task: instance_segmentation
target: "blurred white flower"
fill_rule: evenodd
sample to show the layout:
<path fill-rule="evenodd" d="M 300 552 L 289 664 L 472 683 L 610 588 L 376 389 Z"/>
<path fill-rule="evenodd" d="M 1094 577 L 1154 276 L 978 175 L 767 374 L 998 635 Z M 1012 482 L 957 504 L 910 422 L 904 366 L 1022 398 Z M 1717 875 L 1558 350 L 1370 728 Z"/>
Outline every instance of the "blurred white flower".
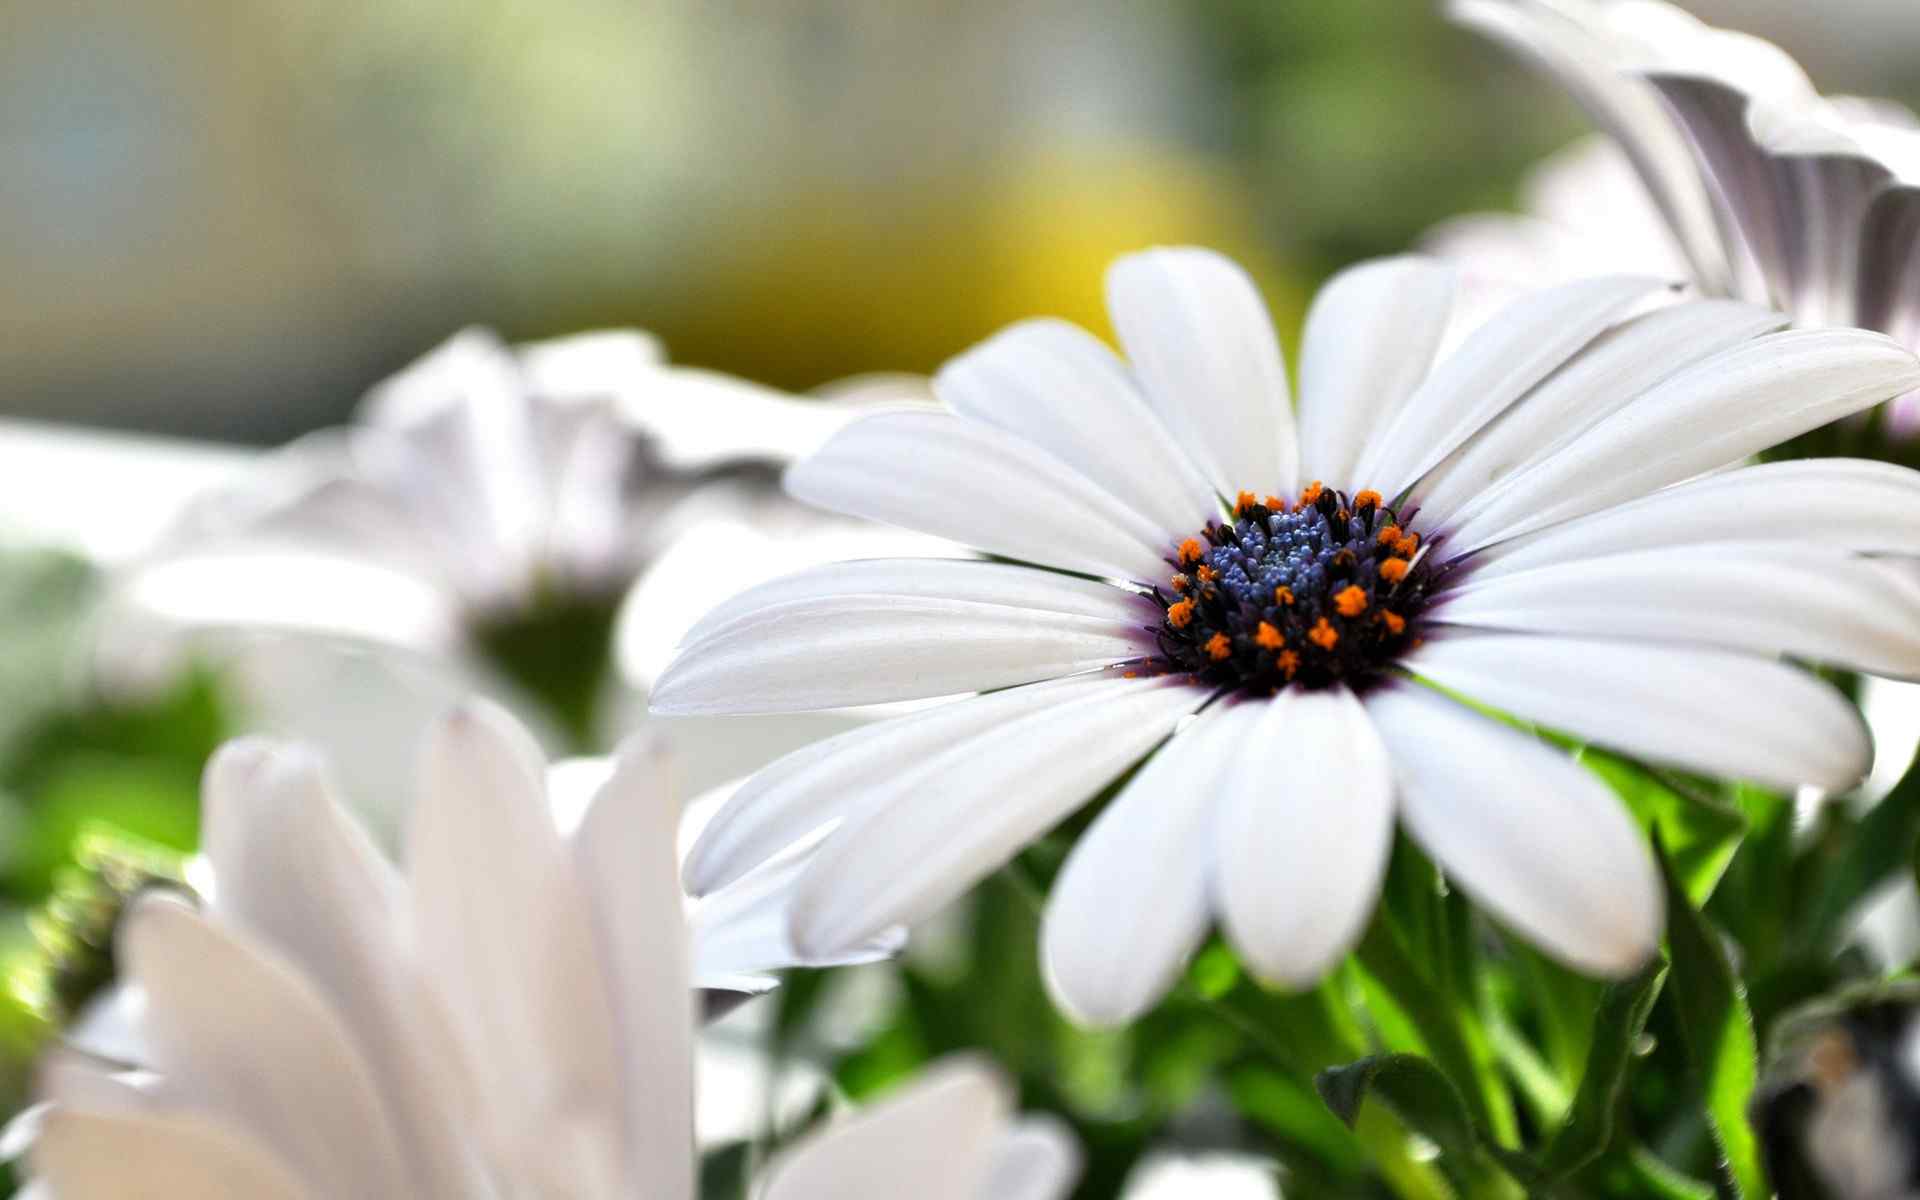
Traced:
<path fill-rule="evenodd" d="M 1178 248 L 1123 258 L 1108 275 L 1109 305 L 1130 365 L 1078 328 L 1051 320 L 1018 324 L 946 366 L 934 387 L 952 412 L 878 415 L 851 424 L 787 475 L 801 499 L 956 540 L 1012 561 L 880 560 L 821 567 L 759 588 L 711 613 L 654 688 L 663 713 L 757 713 L 986 692 L 853 732 L 785 757 L 745 785 L 710 823 L 688 859 L 692 890 L 719 888 L 791 844 L 824 838 L 795 885 L 795 944 L 825 950 L 931 914 L 1137 765 L 1070 855 L 1049 902 L 1042 949 L 1055 996 L 1081 1020 L 1123 1022 L 1156 1002 L 1215 919 L 1261 977 L 1297 983 L 1315 979 L 1348 950 L 1373 909 L 1397 819 L 1465 892 L 1568 964 L 1607 975 L 1633 970 L 1657 944 L 1660 892 L 1644 837 L 1608 787 L 1541 741 L 1476 714 L 1424 680 L 1523 718 L 1656 762 L 1781 785 L 1847 786 L 1867 772 L 1872 748 L 1853 705 L 1782 654 L 1908 677 L 1920 673 L 1920 588 L 1865 555 L 1920 552 L 1920 473 L 1846 459 L 1738 467 L 1752 453 L 1915 386 L 1920 361 L 1881 334 L 1835 330 L 1778 333 L 1779 315 L 1729 301 L 1686 302 L 1627 317 L 1666 285 L 1643 277 L 1607 276 L 1529 295 L 1435 360 L 1451 311 L 1452 273 L 1428 259 L 1386 259 L 1350 269 L 1325 286 L 1306 321 L 1297 421 L 1273 328 L 1251 280 L 1218 254 Z"/>
<path fill-rule="evenodd" d="M 936 1064 L 896 1093 L 774 1158 L 755 1200 L 1049 1200 L 1066 1195 L 1080 1172 L 1080 1152 L 1069 1131 L 1053 1117 L 1037 1116 L 1010 1123 L 1013 1096 L 1003 1080 L 979 1060 L 959 1055 Z"/>
<path fill-rule="evenodd" d="M 372 747 L 407 748 L 449 697 L 480 691 L 514 706 L 551 745 L 605 745 L 639 706 L 620 707 L 614 643 L 675 636 L 711 603 L 788 568 L 852 553 L 927 553 L 928 545 L 797 505 L 779 491 L 777 470 L 868 405 L 912 400 L 911 385 L 892 379 L 849 388 L 831 401 L 808 401 L 705 371 L 667 366 L 646 335 L 606 331 L 509 348 L 488 332 L 468 330 L 372 390 L 352 426 L 319 432 L 271 454 L 190 505 L 152 549 L 118 571 L 99 618 L 96 660 L 109 683 L 166 677 L 189 655 L 222 665 L 242 698 L 246 728 L 321 742 L 349 766 L 348 789 L 359 809 L 384 828 L 404 816 L 397 797 L 372 793 L 369 779 L 401 777 Z M 764 732 L 737 729 L 717 752 L 688 730 L 700 788 L 743 775 L 794 743 L 779 723 Z M 629 684 L 644 690 L 659 654 L 623 652 Z"/>
<path fill-rule="evenodd" d="M 381 613 L 345 607 L 351 596 L 315 595 L 305 578 L 269 592 L 274 580 L 261 581 L 260 608 L 222 616 L 348 630 L 417 645 L 437 621 L 446 636 L 516 618 L 555 600 L 579 598 L 613 604 L 648 558 L 673 535 L 674 505 L 718 469 L 759 466 L 759 475 L 824 437 L 843 418 L 837 410 L 705 371 L 667 366 L 652 339 L 632 331 L 592 333 L 510 348 L 484 330 L 468 330 L 371 390 L 354 425 L 311 435 L 278 452 L 250 480 L 199 501 L 162 543 L 161 560 L 231 544 L 343 560 L 368 570 L 390 572 L 417 586 L 425 613 L 384 631 Z M 215 606 L 231 598 L 210 593 L 201 602 Z"/>
<path fill-rule="evenodd" d="M 1575 259 L 1631 264 L 1660 260 L 1677 250 L 1704 292 L 1778 307 L 1804 326 L 1841 325 L 1883 330 L 1910 346 L 1920 344 L 1920 130 L 1912 113 L 1892 101 L 1821 96 L 1789 55 L 1761 38 L 1713 27 L 1660 0 L 1449 0 L 1453 18 L 1502 42 L 1552 75 L 1619 146 L 1644 187 L 1639 198 L 1624 201 L 1617 186 L 1562 190 L 1527 218 L 1476 217 L 1466 240 L 1456 225 L 1439 239 L 1440 247 L 1511 273 L 1515 259 L 1536 261 L 1536 282 L 1551 282 L 1570 259 L 1556 247 L 1538 254 L 1542 224 L 1598 243 Z M 1889 412 L 1894 432 L 1905 435 L 1920 426 L 1920 397 L 1907 397 Z M 1651 238 L 1647 210 L 1657 213 L 1667 236 Z"/>
<path fill-rule="evenodd" d="M 67 1051 L 42 1064 L 41 1103 L 14 1128 L 31 1176 L 57 1196 L 304 1197 L 690 1197 L 693 1184 L 693 988 L 784 963 L 779 922 L 759 919 L 763 890 L 749 884 L 745 902 L 704 901 L 686 918 L 673 849 L 680 808 L 649 753 L 628 751 L 583 806 L 555 818 L 539 751 L 505 714 L 477 702 L 446 718 L 426 748 L 403 868 L 387 862 L 329 796 L 320 764 L 302 750 L 249 740 L 229 746 L 210 767 L 206 791 L 207 904 L 153 892 L 137 901 L 119 931 L 137 1062 L 115 1064 Z M 1073 1175 L 1074 1153 L 1051 1129 L 1007 1134 L 1008 1094 L 987 1069 L 960 1063 L 803 1150 L 776 1171 L 768 1195 L 787 1198 L 925 1195 L 933 1177 L 979 1180 L 1005 1154 L 1056 1187 Z M 962 1200 L 982 1191 L 938 1191 Z"/>
<path fill-rule="evenodd" d="M 1185 1200 L 1189 1197 L 1204 1197 L 1208 1200 L 1280 1200 L 1276 1163 L 1251 1156 L 1220 1153 L 1190 1154 L 1160 1152 L 1149 1155 L 1130 1174 L 1120 1200 Z"/>
<path fill-rule="evenodd" d="M 1631 165 L 1613 141 L 1592 134 L 1543 161 L 1522 181 L 1522 213 L 1476 213 L 1445 220 L 1425 234 L 1420 248 L 1457 266 L 1460 287 L 1451 329 L 1465 335 L 1522 293 L 1542 287 L 1610 273 L 1625 272 L 1679 280 L 1692 273 Z"/>

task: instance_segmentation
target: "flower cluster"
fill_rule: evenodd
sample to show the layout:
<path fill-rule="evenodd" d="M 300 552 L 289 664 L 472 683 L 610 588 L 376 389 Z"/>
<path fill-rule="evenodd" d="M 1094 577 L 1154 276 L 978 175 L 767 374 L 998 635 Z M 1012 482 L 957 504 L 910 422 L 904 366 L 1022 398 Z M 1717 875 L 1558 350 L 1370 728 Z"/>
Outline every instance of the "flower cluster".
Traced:
<path fill-rule="evenodd" d="M 1415 254 L 1344 268 L 1312 299 L 1293 373 L 1255 278 L 1214 250 L 1162 246 L 1119 258 L 1104 281 L 1117 347 L 1065 320 L 1023 320 L 962 353 L 897 405 L 809 402 L 666 364 L 646 335 L 610 332 L 514 348 L 470 330 L 370 393 L 354 426 L 308 438 L 201 501 L 116 582 L 102 643 L 149 640 L 131 612 L 187 627 L 295 630 L 472 665 L 580 747 L 612 745 L 615 642 L 683 628 L 665 668 L 633 672 L 651 724 L 610 757 L 550 764 L 539 733 L 492 699 L 466 699 L 428 727 L 390 856 L 310 745 L 259 736 L 230 741 L 204 770 L 199 854 L 182 859 L 97 841 L 38 925 L 42 1015 L 66 1026 L 0 1145 L 38 1200 L 115 1196 L 688 1199 L 708 1194 L 693 1103 L 696 1045 L 722 1015 L 797 969 L 886 963 L 920 927 L 1004 873 L 1032 904 L 1021 935 L 999 937 L 983 901 L 971 975 L 1027 969 L 1050 1037 L 1156 1019 L 1203 1050 L 1200 1071 L 1105 1041 L 1070 1080 L 1027 1062 L 1014 1080 L 970 1051 L 1016 994 L 950 1000 L 910 963 L 884 966 L 917 1019 L 833 1080 L 859 1093 L 896 1058 L 940 1062 L 854 1117 L 809 1130 L 772 1094 L 734 1173 L 763 1200 L 1047 1200 L 1114 1181 L 1214 1066 L 1272 1145 L 1327 1154 L 1329 1188 L 1358 1180 L 1367 1154 L 1405 1195 L 1588 1195 L 1795 1194 L 1785 1179 L 1882 1200 L 1920 1180 L 1920 1022 L 1911 988 L 1841 989 L 1831 944 L 1872 885 L 1905 872 L 1920 825 L 1920 771 L 1865 821 L 1853 850 L 1793 807 L 1861 784 L 1875 751 L 1852 686 L 1920 675 L 1920 471 L 1870 457 L 1796 457 L 1826 431 L 1920 428 L 1920 122 L 1881 103 L 1822 97 L 1784 52 L 1652 0 L 1450 0 L 1450 14 L 1547 68 L 1603 128 L 1535 176 L 1536 213 L 1449 221 Z M 1632 1060 L 1680 1053 L 1702 1108 L 1670 1142 L 1716 1172 L 1696 1189 L 1637 1141 Z M 710 736 L 730 783 L 686 814 L 664 744 L 689 721 L 830 713 L 830 738 Z M 801 975 L 768 1025 L 780 1065 L 811 1053 L 818 980 Z M 1816 901 L 1729 949 L 1714 923 L 1812 878 Z M 683 551 L 695 577 L 650 590 L 635 581 Z M 1091 1155 L 1054 1119 L 1015 1117 L 1017 1103 L 1071 1110 Z M 852 560 L 796 549 L 829 523 Z M 258 593 L 209 586 L 235 553 Z M 358 715 L 412 741 L 395 707 Z M 1220 1003 L 1199 1036 L 1175 1011 Z"/>

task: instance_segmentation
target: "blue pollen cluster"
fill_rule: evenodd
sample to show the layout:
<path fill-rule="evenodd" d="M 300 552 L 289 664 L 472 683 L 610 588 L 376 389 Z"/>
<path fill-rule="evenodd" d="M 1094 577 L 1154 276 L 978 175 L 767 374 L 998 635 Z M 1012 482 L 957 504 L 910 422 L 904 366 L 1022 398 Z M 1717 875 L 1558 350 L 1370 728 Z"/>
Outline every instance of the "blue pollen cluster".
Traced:
<path fill-rule="evenodd" d="M 1167 589 L 1154 589 L 1166 612 L 1156 632 L 1164 668 L 1184 672 L 1214 686 L 1267 695 L 1291 684 L 1311 689 L 1335 685 L 1364 686 L 1419 640 L 1414 625 L 1432 584 L 1432 569 L 1419 554 L 1420 534 L 1404 528 L 1376 491 L 1362 490 L 1351 497 L 1315 482 L 1303 490 L 1296 505 L 1243 492 L 1235 503 L 1233 523 L 1211 522 L 1198 536 L 1182 541 L 1168 561 L 1175 571 Z"/>

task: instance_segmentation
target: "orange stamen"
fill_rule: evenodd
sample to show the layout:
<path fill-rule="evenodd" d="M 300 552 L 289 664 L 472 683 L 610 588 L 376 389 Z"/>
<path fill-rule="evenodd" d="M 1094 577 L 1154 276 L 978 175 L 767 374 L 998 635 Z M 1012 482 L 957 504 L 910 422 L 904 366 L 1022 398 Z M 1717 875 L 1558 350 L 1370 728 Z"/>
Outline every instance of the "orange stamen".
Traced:
<path fill-rule="evenodd" d="M 1189 538 L 1182 541 L 1178 548 L 1178 555 L 1180 562 L 1184 564 L 1198 561 L 1204 552 L 1199 539 Z"/>
<path fill-rule="evenodd" d="M 1300 502 L 1302 506 L 1310 506 L 1317 502 L 1324 490 L 1324 484 L 1320 481 L 1316 480 L 1302 489 Z"/>
<path fill-rule="evenodd" d="M 1283 512 L 1287 509 L 1284 501 L 1273 495 L 1267 495 L 1263 501 L 1263 505 L 1269 509 L 1278 512 Z"/>
<path fill-rule="evenodd" d="M 1183 628 L 1192 621 L 1195 606 L 1193 600 L 1180 600 L 1167 608 L 1167 618 L 1170 624 L 1176 629 Z"/>
<path fill-rule="evenodd" d="M 1297 671 L 1300 663 L 1299 655 L 1294 650 L 1284 650 L 1277 656 L 1276 665 L 1283 671 L 1286 678 L 1291 681 Z"/>
<path fill-rule="evenodd" d="M 1254 492 L 1242 490 L 1236 495 L 1235 510 L 1236 515 L 1241 514 L 1257 506 L 1258 502 Z"/>
<path fill-rule="evenodd" d="M 1307 635 L 1308 639 L 1324 650 L 1332 650 L 1337 644 L 1340 636 L 1323 615 Z"/>
<path fill-rule="evenodd" d="M 1379 545 L 1393 545 L 1402 535 L 1403 530 L 1396 524 L 1389 524 L 1384 526 L 1377 532 L 1376 540 Z"/>
<path fill-rule="evenodd" d="M 1395 540 L 1393 548 L 1395 553 L 1405 557 L 1412 557 L 1419 547 L 1419 534 L 1415 532 L 1410 532 Z"/>
<path fill-rule="evenodd" d="M 1272 650 L 1279 650 L 1284 644 L 1284 639 L 1276 627 L 1267 622 L 1263 621 L 1258 624 L 1255 636 L 1256 643 L 1262 648 Z"/>
<path fill-rule="evenodd" d="M 1280 605 L 1291 606 L 1294 602 L 1294 595 L 1288 586 L 1282 585 L 1276 587 L 1274 595 L 1275 603 Z"/>
<path fill-rule="evenodd" d="M 1226 659 L 1231 654 L 1231 643 L 1224 633 L 1215 633 L 1206 644 L 1206 649 L 1211 658 L 1217 661 Z"/>
<path fill-rule="evenodd" d="M 1384 623 L 1391 634 L 1398 635 L 1404 631 L 1406 624 L 1405 618 L 1393 612 L 1383 610 L 1381 615 Z"/>
<path fill-rule="evenodd" d="M 1354 507 L 1362 509 L 1372 507 L 1377 508 L 1384 501 L 1380 493 L 1372 489 L 1363 489 L 1355 494 L 1353 498 Z"/>
<path fill-rule="evenodd" d="M 1185 573 L 1177 573 L 1171 577 L 1170 586 L 1174 592 L 1184 594 L 1192 584 L 1190 579 Z"/>
<path fill-rule="evenodd" d="M 1367 608 L 1368 600 L 1366 592 L 1357 585 L 1349 585 L 1334 596 L 1334 604 L 1340 615 L 1351 618 L 1357 616 Z"/>
<path fill-rule="evenodd" d="M 1202 582 L 1213 582 L 1217 577 L 1217 572 L 1213 570 L 1210 566 L 1203 564 L 1198 566 L 1195 573 Z"/>
<path fill-rule="evenodd" d="M 1405 578 L 1409 570 L 1410 565 L 1407 561 L 1399 559 L 1389 559 L 1379 564 L 1378 571 L 1381 578 L 1392 584 L 1397 584 Z"/>

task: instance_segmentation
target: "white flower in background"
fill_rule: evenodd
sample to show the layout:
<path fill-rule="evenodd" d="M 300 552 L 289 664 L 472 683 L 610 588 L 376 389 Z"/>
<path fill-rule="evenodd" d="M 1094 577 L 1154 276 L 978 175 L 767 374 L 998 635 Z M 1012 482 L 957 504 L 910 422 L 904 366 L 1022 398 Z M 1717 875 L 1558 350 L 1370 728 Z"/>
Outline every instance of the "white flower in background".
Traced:
<path fill-rule="evenodd" d="M 795 943 L 818 951 L 928 916 L 1118 779 L 1125 783 L 1071 853 L 1048 905 L 1044 965 L 1059 1001 L 1082 1020 L 1124 1021 L 1165 991 L 1216 915 L 1253 969 L 1272 981 L 1312 981 L 1352 945 L 1373 907 L 1396 821 L 1494 915 L 1575 967 L 1608 974 L 1630 971 L 1656 946 L 1660 895 L 1645 839 L 1610 790 L 1559 752 L 1418 680 L 1645 760 L 1783 786 L 1847 787 L 1868 769 L 1871 747 L 1855 708 L 1783 655 L 1897 675 L 1920 674 L 1920 588 L 1866 555 L 1920 553 L 1920 475 L 1881 463 L 1841 460 L 1739 466 L 1750 454 L 1920 383 L 1920 361 L 1884 336 L 1854 330 L 1777 332 L 1781 317 L 1730 301 L 1683 302 L 1625 318 L 1665 284 L 1615 275 L 1529 295 L 1436 362 L 1433 351 L 1450 317 L 1451 272 L 1421 258 L 1378 260 L 1340 274 L 1321 291 L 1306 322 L 1297 420 L 1274 332 L 1253 283 L 1226 259 L 1178 248 L 1123 258 L 1108 276 L 1109 307 L 1130 365 L 1080 329 L 1052 320 L 1018 324 L 946 366 L 934 387 L 951 412 L 882 414 L 853 423 L 788 473 L 788 489 L 813 503 L 951 538 L 1012 561 L 876 560 L 817 568 L 745 593 L 710 614 L 653 691 L 665 713 L 752 713 L 985 692 L 846 734 L 778 761 L 739 791 L 696 841 L 686 875 L 695 893 L 723 886 L 796 841 L 824 838 L 795 885 Z"/>
<path fill-rule="evenodd" d="M 1619 146 L 1602 135 L 1590 135 L 1541 162 L 1521 183 L 1521 213 L 1476 213 L 1445 220 L 1423 236 L 1420 249 L 1455 265 L 1460 280 L 1451 330 L 1469 332 L 1521 294 L 1546 286 L 1612 273 L 1638 273 L 1677 279 L 1689 277 L 1690 268 Z"/>
<path fill-rule="evenodd" d="M 1120 1200 L 1186 1200 L 1190 1197 L 1203 1197 L 1207 1200 L 1281 1200 L 1276 1162 L 1252 1156 L 1216 1152 L 1200 1154 L 1161 1151 L 1148 1154 L 1130 1174 Z"/>
<path fill-rule="evenodd" d="M 13 1132 L 34 1178 L 58 1197 L 142 1195 L 194 1197 L 689 1197 L 692 1188 L 694 987 L 782 963 L 779 922 L 754 918 L 757 902 L 684 913 L 673 848 L 680 806 L 648 753 L 627 752 L 565 833 L 547 801 L 544 761 L 525 733 L 500 711 L 476 704 L 447 717 L 426 747 L 403 867 L 391 865 L 330 798 L 320 766 L 307 752 L 252 740 L 233 744 L 209 767 L 205 820 L 211 896 L 202 908 L 160 892 L 136 901 L 118 936 L 140 1060 L 122 1065 L 58 1050 L 41 1071 L 41 1103 Z M 963 1177 L 992 1158 L 1009 1106 L 1001 1086 L 980 1067 L 960 1066 L 931 1078 L 925 1091 L 862 1118 L 850 1136 L 872 1138 L 889 1129 L 897 1172 L 869 1180 L 825 1142 L 797 1155 L 781 1197 L 888 1196 L 939 1163 Z M 1018 1158 L 1035 1170 L 1071 1174 L 1072 1156 L 1044 1131 L 1017 1139 Z M 747 936 L 728 930 L 745 913 Z"/>
<path fill-rule="evenodd" d="M 382 833 L 405 817 L 401 800 L 376 788 L 397 778 L 429 716 L 476 690 L 513 704 L 550 745 L 603 746 L 635 713 L 618 709 L 614 645 L 673 633 L 726 594 L 791 567 L 857 553 L 928 553 L 901 535 L 870 542 L 870 526 L 810 511 L 781 494 L 777 471 L 879 395 L 900 395 L 903 385 L 869 385 L 830 400 L 802 400 L 714 373 L 665 365 L 653 340 L 636 332 L 600 332 L 510 348 L 485 331 L 470 329 L 370 391 L 352 426 L 316 433 L 270 455 L 191 505 L 154 548 L 119 571 L 98 620 L 98 661 L 108 682 L 166 677 L 188 653 L 220 665 L 241 701 L 245 728 L 322 743 L 342 762 L 349 795 Z M 672 731 L 688 749 L 696 791 L 741 776 L 797 743 L 789 720 L 737 731 L 720 747 L 696 728 Z M 644 689 L 658 663 L 647 654 L 623 650 L 629 684 Z M 802 732 L 838 732 L 849 721 L 809 721 Z M 642 611 L 619 611 L 637 581 Z M 762 553 L 755 539 L 778 539 L 779 555 Z"/>
<path fill-rule="evenodd" d="M 1440 245 L 1497 272 L 1539 248 L 1542 224 L 1595 240 L 1594 260 L 1633 265 L 1678 250 L 1703 291 L 1781 308 L 1803 326 L 1848 325 L 1885 331 L 1910 346 L 1920 345 L 1920 130 L 1912 113 L 1889 101 L 1821 96 L 1791 57 L 1764 39 L 1710 26 L 1660 0 L 1449 0 L 1453 18 L 1508 45 L 1550 73 L 1619 146 L 1644 186 L 1640 197 L 1625 201 L 1615 186 L 1559 190 L 1552 203 L 1504 226 L 1498 217 L 1476 217 L 1474 238 L 1443 237 Z M 1890 409 L 1891 430 L 1902 437 L 1920 428 L 1920 396 Z M 1551 281 L 1567 257 L 1554 249 L 1539 257 L 1539 281 Z M 1667 237 L 1648 242 L 1649 207 L 1666 227 Z"/>
<path fill-rule="evenodd" d="M 312 434 L 277 453 L 250 480 L 197 502 L 162 543 L 158 558 L 205 553 L 235 543 L 321 558 L 326 568 L 358 567 L 372 580 L 391 572 L 394 593 L 413 584 L 417 606 L 384 612 L 350 606 L 350 596 L 271 593 L 288 607 L 233 611 L 231 618 L 329 628 L 448 649 L 465 633 L 516 619 L 549 603 L 581 601 L 613 606 L 648 558 L 671 538 L 674 506 L 716 469 L 777 465 L 820 440 L 841 418 L 835 410 L 705 371 L 667 366 L 652 339 L 632 331 L 592 333 L 509 348 L 485 330 L 468 330 L 371 390 L 351 427 Z M 209 607 L 236 599 L 209 594 Z"/>
<path fill-rule="evenodd" d="M 567 884 L 592 906 L 622 905 L 617 855 L 630 850 L 621 831 L 622 807 L 663 805 L 679 811 L 677 771 L 664 755 L 635 743 L 616 759 L 576 759 L 545 766 L 538 748 L 506 711 L 475 701 L 436 721 L 423 749 L 416 743 L 419 802 L 410 806 L 407 869 L 416 871 L 427 846 L 489 864 L 507 880 L 573 873 L 580 878 Z M 210 916 L 263 937 L 278 952 L 298 962 L 315 951 L 307 925 L 326 925 L 321 908 L 365 905 L 355 887 L 400 892 L 423 885 L 393 879 L 391 869 L 367 859 L 365 833 L 338 802 L 329 764 L 305 746 L 247 737 L 230 742 L 209 764 L 203 786 L 203 852 L 186 874 Z M 803 857 L 790 855 L 688 905 L 694 986 L 707 991 L 714 1010 L 777 985 L 774 971 L 797 965 L 823 966 L 872 961 L 898 949 L 900 935 L 891 932 L 843 955 L 816 959 L 793 952 L 784 907 Z M 104 1057 L 144 1063 L 148 1053 L 139 1029 L 138 987 L 121 987 L 100 997 L 68 1035 L 76 1046 Z M 470 829 L 441 833 L 433 822 L 453 823 L 468 802 L 474 805 Z M 276 922 L 260 915 L 270 905 L 293 910 Z M 405 903 L 394 910 L 402 927 L 391 935 L 405 944 Z M 484 792 L 470 775 L 481 770 L 494 773 Z"/>

